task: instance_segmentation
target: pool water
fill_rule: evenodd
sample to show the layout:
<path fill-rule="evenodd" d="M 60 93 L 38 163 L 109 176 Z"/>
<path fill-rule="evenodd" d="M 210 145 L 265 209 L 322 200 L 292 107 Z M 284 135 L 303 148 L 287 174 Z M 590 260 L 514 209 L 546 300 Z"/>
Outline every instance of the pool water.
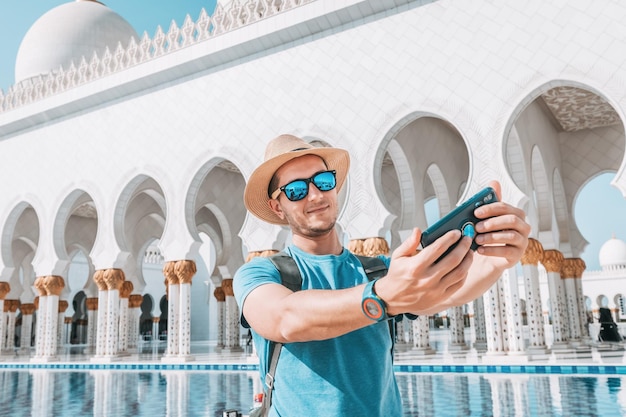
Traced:
<path fill-rule="evenodd" d="M 247 413 L 258 385 L 258 372 L 186 371 L 117 371 L 113 370 L 61 371 L 46 369 L 0 370 L 0 416 L 69 416 L 73 417 L 84 416 L 198 416 L 221 417 L 224 410 L 236 410 Z M 606 417 L 626 415 L 626 376 L 593 375 L 484 374 L 398 373 L 397 378 L 403 401 L 403 416 L 428 416 L 599 416 Z"/>

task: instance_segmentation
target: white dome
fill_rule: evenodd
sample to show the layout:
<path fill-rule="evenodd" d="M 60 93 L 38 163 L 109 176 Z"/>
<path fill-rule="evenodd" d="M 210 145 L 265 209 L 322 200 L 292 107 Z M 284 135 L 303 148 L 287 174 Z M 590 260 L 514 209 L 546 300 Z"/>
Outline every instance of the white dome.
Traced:
<path fill-rule="evenodd" d="M 51 10 L 39 18 L 32 26 L 26 34 L 21 43 L 17 56 L 15 68 L 15 82 L 17 83 L 39 75 L 44 75 L 57 70 L 61 67 L 67 69 L 72 61 L 78 66 L 83 55 L 88 62 L 92 58 L 94 50 L 101 58 L 107 45 L 112 52 L 117 48 L 118 42 L 125 48 L 132 37 L 139 38 L 136 32 L 126 20 L 100 2 L 91 0 L 78 0 L 61 5 Z"/>
<path fill-rule="evenodd" d="M 613 237 L 604 243 L 599 252 L 599 261 L 602 268 L 620 266 L 626 266 L 626 242 Z"/>

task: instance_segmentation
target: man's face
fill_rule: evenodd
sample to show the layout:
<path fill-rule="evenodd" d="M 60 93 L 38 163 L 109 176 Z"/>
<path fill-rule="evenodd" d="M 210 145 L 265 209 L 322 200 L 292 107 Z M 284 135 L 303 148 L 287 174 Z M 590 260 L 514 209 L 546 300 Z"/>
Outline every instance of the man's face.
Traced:
<path fill-rule="evenodd" d="M 294 234 L 309 237 L 316 237 L 324 235 L 333 230 L 338 215 L 337 188 L 329 191 L 320 191 L 314 184 L 308 183 L 308 194 L 302 200 L 290 202 L 282 191 L 276 199 L 270 201 L 271 207 L 279 217 L 287 220 Z M 328 169 L 322 159 L 314 155 L 307 155 L 294 159 L 281 166 L 276 173 L 280 187 L 294 180 L 309 178 L 317 173 Z"/>

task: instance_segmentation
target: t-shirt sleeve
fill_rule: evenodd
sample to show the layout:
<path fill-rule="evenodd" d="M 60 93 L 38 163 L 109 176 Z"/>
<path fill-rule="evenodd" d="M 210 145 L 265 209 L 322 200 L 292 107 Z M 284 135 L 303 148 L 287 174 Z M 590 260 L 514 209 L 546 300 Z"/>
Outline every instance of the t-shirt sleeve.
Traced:
<path fill-rule="evenodd" d="M 242 316 L 241 319 L 242 324 L 246 323 L 243 317 L 243 307 L 246 297 L 256 288 L 264 284 L 275 283 L 281 284 L 281 280 L 279 272 L 268 258 L 259 257 L 251 260 L 239 268 L 235 274 L 233 281 L 233 287 L 234 295 Z"/>

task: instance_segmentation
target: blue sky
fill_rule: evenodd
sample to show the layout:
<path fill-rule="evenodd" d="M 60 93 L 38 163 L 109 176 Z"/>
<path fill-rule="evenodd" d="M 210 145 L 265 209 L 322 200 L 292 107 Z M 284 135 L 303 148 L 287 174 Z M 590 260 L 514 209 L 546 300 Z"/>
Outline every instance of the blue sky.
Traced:
<path fill-rule="evenodd" d="M 595 178 L 582 190 L 574 209 L 574 216 L 582 234 L 590 243 L 582 257 L 590 270 L 599 270 L 598 252 L 603 243 L 613 235 L 626 241 L 626 201 L 616 189 L 609 184 L 615 173 L 606 173 Z M 69 0 L 39 0 L 5 1 L 0 4 L 0 89 L 6 91 L 14 82 L 14 64 L 21 40 L 32 25 L 38 18 L 56 6 L 69 2 Z M 174 19 L 180 27 L 188 13 L 196 21 L 202 8 L 212 13 L 217 0 L 104 0 L 103 3 L 126 19 L 141 36 L 146 31 L 152 38 L 159 24 L 166 32 Z"/>

